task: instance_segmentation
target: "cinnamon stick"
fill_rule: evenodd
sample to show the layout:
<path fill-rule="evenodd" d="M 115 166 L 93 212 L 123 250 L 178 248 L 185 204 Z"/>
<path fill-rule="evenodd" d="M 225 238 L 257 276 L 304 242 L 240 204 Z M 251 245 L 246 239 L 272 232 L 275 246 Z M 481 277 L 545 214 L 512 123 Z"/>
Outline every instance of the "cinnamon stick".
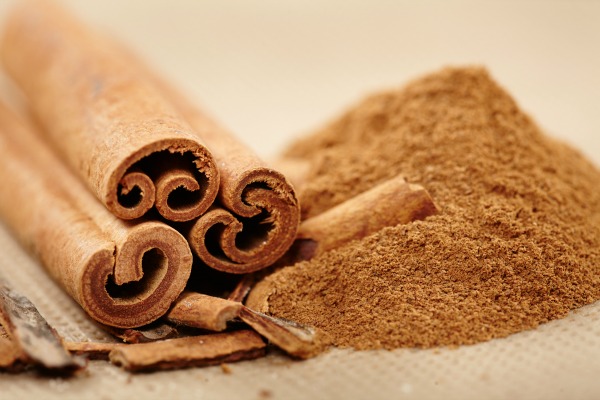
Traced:
<path fill-rule="evenodd" d="M 144 222 L 134 225 L 117 219 L 99 203 L 45 145 L 31 128 L 0 104 L 0 181 L 4 185 L 0 195 L 0 215 L 24 245 L 39 258 L 50 274 L 87 312 L 91 317 L 106 325 L 124 328 L 143 326 L 162 316 L 184 288 L 191 271 L 192 255 L 185 238 L 172 228 L 156 221 Z"/>
<path fill-rule="evenodd" d="M 227 131 L 191 104 L 186 98 L 163 82 L 157 81 L 164 94 L 176 107 L 210 149 L 219 167 L 221 175 L 221 183 L 218 199 L 222 207 L 215 207 L 199 218 L 187 234 L 192 250 L 210 267 L 226 272 L 240 274 L 260 270 L 272 264 L 286 252 L 294 240 L 300 219 L 300 210 L 294 189 L 284 175 L 266 165 L 256 154 Z"/>
<path fill-rule="evenodd" d="M 300 226 L 295 243 L 290 251 L 293 261 L 307 260 L 323 252 L 338 248 L 351 241 L 360 239 L 376 232 L 385 227 L 408 223 L 417 220 L 421 220 L 438 212 L 436 205 L 427 190 L 419 185 L 407 183 L 402 176 L 397 176 L 382 183 L 320 214 L 303 221 Z"/>
<path fill-rule="evenodd" d="M 110 43 L 94 32 L 81 25 L 72 17 L 49 1 L 28 1 L 19 2 L 9 15 L 1 45 L 1 56 L 7 71 L 29 100 L 33 113 L 47 130 L 47 138 L 100 201 L 115 215 L 124 219 L 139 218 L 154 206 L 164 218 L 174 221 L 185 221 L 193 219 L 205 212 L 214 201 L 219 187 L 219 175 L 212 156 L 198 137 L 192 133 L 189 125 L 155 88 L 139 75 Z"/>
<path fill-rule="evenodd" d="M 186 326 L 204 329 L 215 332 L 224 331 L 227 327 L 227 323 L 237 317 L 242 307 L 241 303 L 193 292 L 184 292 L 175 303 L 166 316 L 168 320 L 174 323 Z"/>
<path fill-rule="evenodd" d="M 238 331 L 180 338 L 148 343 L 127 345 L 119 347 L 109 353 L 109 357 L 112 362 L 130 371 L 140 371 L 214 365 L 256 358 L 264 355 L 265 345 L 259 335 L 251 330 Z"/>
<path fill-rule="evenodd" d="M 159 88 L 163 96 L 172 104 L 191 126 L 199 139 L 207 145 L 217 163 L 220 173 L 220 188 L 216 204 L 206 214 L 202 215 L 186 233 L 192 249 L 205 264 L 220 271 L 239 274 L 260 270 L 272 264 L 284 254 L 294 241 L 300 219 L 300 209 L 294 188 L 284 175 L 268 165 L 249 148 L 187 99 L 184 95 L 152 71 L 136 57 L 126 50 L 122 49 L 124 57 Z"/>
<path fill-rule="evenodd" d="M 5 333 L 11 340 L 3 340 L 5 348 L 10 341 L 17 347 L 10 349 L 3 362 L 10 362 L 10 358 L 14 358 L 12 362 L 19 360 L 38 365 L 46 369 L 56 371 L 74 371 L 82 368 L 86 365 L 80 359 L 72 357 L 63 346 L 62 341 L 56 332 L 41 315 L 33 304 L 27 298 L 10 287 L 4 281 L 0 280 L 0 322 L 4 329 Z"/>

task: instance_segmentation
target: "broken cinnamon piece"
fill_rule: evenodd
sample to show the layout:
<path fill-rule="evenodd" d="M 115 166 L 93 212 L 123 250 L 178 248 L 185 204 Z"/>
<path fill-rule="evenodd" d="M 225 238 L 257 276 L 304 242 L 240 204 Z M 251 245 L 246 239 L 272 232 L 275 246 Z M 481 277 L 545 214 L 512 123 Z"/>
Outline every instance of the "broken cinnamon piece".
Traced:
<path fill-rule="evenodd" d="M 148 343 L 125 345 L 117 348 L 110 352 L 109 358 L 114 364 L 122 366 L 125 370 L 134 371 L 162 370 L 167 369 L 213 365 L 257 358 L 264 355 L 265 349 L 265 344 L 259 335 L 249 330 L 241 330 L 232 332 L 186 337 Z"/>
<path fill-rule="evenodd" d="M 17 347 L 24 354 L 26 361 L 52 371 L 71 372 L 81 369 L 85 366 L 83 360 L 73 357 L 64 347 L 61 339 L 56 332 L 41 315 L 33 304 L 26 297 L 15 291 L 4 282 L 0 280 L 0 322 L 4 328 L 6 334 Z M 22 359 L 18 354 L 16 359 Z"/>
<path fill-rule="evenodd" d="M 184 237 L 174 229 L 158 221 L 141 222 L 135 225 L 118 219 L 97 201 L 46 145 L 33 129 L 0 104 L 0 180 L 4 188 L 0 193 L 0 216 L 30 252 L 38 257 L 51 276 L 74 298 L 91 317 L 105 325 L 123 328 L 141 327 L 163 316 L 184 288 L 190 275 L 193 256 Z"/>
<path fill-rule="evenodd" d="M 143 343 L 172 338 L 180 336 L 177 329 L 164 323 L 160 323 L 158 324 L 153 324 L 150 326 L 141 327 L 136 329 L 128 328 L 130 329 L 121 329 L 109 327 L 105 327 L 110 333 L 120 339 L 125 343 L 129 343 L 133 344 L 138 343 Z"/>
<path fill-rule="evenodd" d="M 167 320 L 180 325 L 204 329 L 215 332 L 224 331 L 227 327 L 227 322 L 232 320 L 238 316 L 242 305 L 241 303 L 193 292 L 184 292 L 174 304 L 170 311 L 166 315 Z"/>
<path fill-rule="evenodd" d="M 124 346 L 127 344 L 112 342 L 79 342 L 65 341 L 64 346 L 70 353 L 75 355 L 84 356 L 88 359 L 93 360 L 108 360 L 108 356 L 111 351 L 120 346 Z"/>
<path fill-rule="evenodd" d="M 338 248 L 351 241 L 360 239 L 376 232 L 385 227 L 408 223 L 417 220 L 421 220 L 438 212 L 437 208 L 427 190 L 419 185 L 407 183 L 400 175 L 382 183 L 320 214 L 303 221 L 300 226 L 296 241 L 290 250 L 291 255 L 294 261 L 307 260 L 323 252 Z"/>
<path fill-rule="evenodd" d="M 291 321 L 266 315 L 253 310 L 247 307 L 243 307 L 240 312 L 240 319 L 245 322 L 273 344 L 287 353 L 293 356 L 304 359 L 312 357 L 322 352 L 325 346 L 325 342 L 320 339 L 321 333 L 310 327 Z"/>
<path fill-rule="evenodd" d="M 189 221 L 203 214 L 215 200 L 219 186 L 219 175 L 213 159 L 201 140 L 191 132 L 192 128 L 149 82 L 137 73 L 110 43 L 49 1 L 20 1 L 14 8 L 7 21 L 1 45 L 1 56 L 8 73 L 15 81 L 29 100 L 33 113 L 47 131 L 47 138 L 98 199 L 115 215 L 123 219 L 139 218 L 154 206 L 165 219 L 175 221 Z"/>

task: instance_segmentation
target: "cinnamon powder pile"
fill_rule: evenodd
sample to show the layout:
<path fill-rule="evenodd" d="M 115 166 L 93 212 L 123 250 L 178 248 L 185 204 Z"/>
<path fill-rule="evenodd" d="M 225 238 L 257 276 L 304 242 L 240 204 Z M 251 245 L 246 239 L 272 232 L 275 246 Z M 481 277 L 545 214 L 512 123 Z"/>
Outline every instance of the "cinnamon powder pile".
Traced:
<path fill-rule="evenodd" d="M 506 336 L 566 315 L 571 310 L 600 299 L 600 172 L 576 150 L 543 134 L 535 124 L 482 68 L 446 69 L 413 82 L 406 87 L 370 96 L 324 129 L 294 144 L 286 155 L 308 159 L 313 167 L 300 196 L 304 217 L 315 215 L 402 172 L 408 181 L 418 183 L 428 189 L 442 212 L 423 221 L 392 227 L 311 260 L 282 269 L 259 283 L 251 295 L 251 301 L 264 304 L 263 311 L 321 328 L 335 345 L 364 349 L 468 344 Z"/>

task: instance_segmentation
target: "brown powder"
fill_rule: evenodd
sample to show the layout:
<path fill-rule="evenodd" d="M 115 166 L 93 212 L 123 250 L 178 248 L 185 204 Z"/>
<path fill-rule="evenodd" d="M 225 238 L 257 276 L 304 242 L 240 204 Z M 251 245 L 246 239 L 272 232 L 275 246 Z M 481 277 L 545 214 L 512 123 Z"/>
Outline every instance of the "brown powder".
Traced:
<path fill-rule="evenodd" d="M 448 69 L 416 81 L 402 89 L 371 96 L 318 133 L 296 143 L 287 155 L 309 159 L 313 169 L 301 194 L 304 216 L 317 214 L 402 171 L 409 182 L 420 183 L 428 189 L 442 211 L 440 215 L 407 225 L 387 228 L 363 240 L 311 260 L 278 271 L 259 284 L 249 299 L 256 304 L 264 304 L 270 313 L 321 328 L 330 336 L 333 344 L 364 349 L 467 344 L 502 337 L 566 315 L 568 311 L 600 299 L 600 172 L 573 148 L 545 136 L 482 68 Z"/>

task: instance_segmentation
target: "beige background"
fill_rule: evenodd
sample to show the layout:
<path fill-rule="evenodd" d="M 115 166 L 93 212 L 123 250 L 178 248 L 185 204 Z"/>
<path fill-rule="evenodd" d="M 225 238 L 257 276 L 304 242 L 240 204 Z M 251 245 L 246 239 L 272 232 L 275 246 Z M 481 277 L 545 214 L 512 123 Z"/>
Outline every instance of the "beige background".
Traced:
<path fill-rule="evenodd" d="M 255 0 L 247 1 L 63 0 L 64 4 L 89 21 L 121 38 L 177 83 L 263 156 L 272 158 L 289 140 L 322 124 L 370 91 L 400 85 L 412 78 L 447 65 L 484 64 L 495 77 L 547 131 L 574 144 L 600 165 L 600 1 L 295 1 Z M 234 365 L 229 376 L 216 367 L 130 377 L 116 368 L 103 363 L 91 363 L 89 375 L 72 381 L 0 374 L 0 398 L 114 398 L 128 395 L 134 398 L 224 398 L 499 398 L 579 399 L 600 398 L 600 303 L 596 303 L 563 320 L 505 339 L 468 347 L 424 351 L 405 349 L 392 352 L 354 352 L 340 349 L 306 362 L 293 362 L 280 355 Z M 47 317 L 66 335 L 78 339 L 102 335 L 53 284 L 38 272 L 39 266 L 23 253 L 5 231 L 0 229 L 0 273 L 8 276 L 35 301 Z M 13 0 L 0 0 L 0 19 Z M 45 300 L 42 294 L 51 293 L 52 301 Z"/>

